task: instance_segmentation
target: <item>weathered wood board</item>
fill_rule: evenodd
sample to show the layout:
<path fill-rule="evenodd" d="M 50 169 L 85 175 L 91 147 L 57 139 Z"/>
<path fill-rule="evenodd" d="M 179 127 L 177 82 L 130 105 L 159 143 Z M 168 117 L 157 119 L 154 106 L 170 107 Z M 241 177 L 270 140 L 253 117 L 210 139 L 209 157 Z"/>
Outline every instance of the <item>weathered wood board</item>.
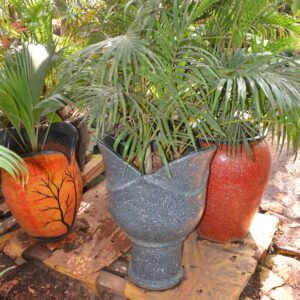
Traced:
<path fill-rule="evenodd" d="M 104 164 L 102 155 L 98 154 L 99 155 L 93 155 L 90 160 L 86 165 L 82 173 L 82 177 L 83 185 L 84 186 L 90 182 L 102 173 L 104 172 Z"/>
<path fill-rule="evenodd" d="M 295 257 L 300 260 L 300 223 L 299 221 L 297 222 L 284 222 L 280 229 L 281 233 L 279 237 L 276 242 L 276 247 L 277 252 L 281 254 Z"/>
<path fill-rule="evenodd" d="M 218 244 L 199 239 L 194 231 L 184 243 L 183 260 L 185 271 L 185 278 L 179 286 L 171 290 L 163 292 L 153 292 L 145 291 L 131 283 L 127 279 L 127 268 L 130 254 L 125 254 L 131 246 L 130 242 L 114 221 L 108 210 L 108 205 L 106 187 L 106 182 L 104 181 L 84 194 L 81 206 L 78 213 L 75 231 L 66 238 L 63 242 L 50 244 L 41 244 L 31 239 L 19 230 L 0 238 L 0 249 L 2 245 L 6 254 L 20 261 L 21 257 L 38 260 L 47 266 L 71 277 L 78 279 L 92 290 L 108 289 L 121 297 L 134 300 L 161 300 L 212 299 L 237 300 L 255 270 L 258 260 L 264 256 L 271 242 L 279 222 L 277 218 L 273 216 L 258 214 L 252 226 L 250 235 L 243 241 L 238 243 Z M 121 260 L 117 259 L 122 256 Z"/>
<path fill-rule="evenodd" d="M 13 234 L 9 234 L 9 238 L 4 240 L 5 244 L 2 249 L 6 254 L 15 259 L 20 261 L 22 257 L 40 260 L 43 264 L 62 273 L 81 281 L 94 291 L 96 290 L 96 279 L 99 273 L 99 270 L 109 265 L 124 253 L 130 249 L 131 244 L 126 235 L 116 224 L 113 219 L 108 210 L 107 201 L 106 182 L 104 181 L 84 194 L 77 218 L 75 229 L 66 239 L 61 242 L 55 243 L 39 243 L 28 236 L 20 230 Z"/>
<path fill-rule="evenodd" d="M 179 286 L 171 290 L 162 292 L 152 292 L 146 291 L 134 285 L 126 280 L 126 263 L 119 260 L 115 263 L 107 270 L 102 270 L 97 280 L 97 284 L 98 290 L 105 288 L 125 298 L 133 300 L 187 300 L 205 300 L 209 299 L 228 300 L 237 300 L 244 289 L 255 270 L 259 259 L 265 254 L 271 242 L 279 222 L 276 217 L 258 214 L 252 226 L 250 235 L 243 241 L 238 243 L 218 244 L 204 240 L 200 240 L 194 231 L 184 243 L 183 262 L 185 270 L 185 278 Z M 115 275 L 123 272 L 123 276 Z"/>

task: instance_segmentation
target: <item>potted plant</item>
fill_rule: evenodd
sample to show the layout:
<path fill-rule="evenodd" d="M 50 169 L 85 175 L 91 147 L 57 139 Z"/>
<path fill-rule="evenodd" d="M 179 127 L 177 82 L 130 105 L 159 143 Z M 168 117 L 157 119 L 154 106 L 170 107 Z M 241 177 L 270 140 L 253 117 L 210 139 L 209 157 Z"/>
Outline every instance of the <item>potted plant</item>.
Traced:
<path fill-rule="evenodd" d="M 273 52 L 267 52 L 266 49 L 284 50 L 289 30 L 298 30 L 293 24 L 293 19 L 284 15 L 278 15 L 275 8 L 266 1 L 245 1 L 237 3 L 230 1 L 224 1 L 207 24 L 207 35 L 211 37 L 223 37 L 210 39 L 211 50 L 219 57 L 209 65 L 214 69 L 214 77 L 208 73 L 204 74 L 207 80 L 211 96 L 206 98 L 209 106 L 227 137 L 217 136 L 212 137 L 218 149 L 212 162 L 209 182 L 206 208 L 198 229 L 200 236 L 218 242 L 225 242 L 242 239 L 248 234 L 251 223 L 259 207 L 268 179 L 271 167 L 271 154 L 269 146 L 266 140 L 266 131 L 271 132 L 279 146 L 287 140 L 288 146 L 292 145 L 295 151 L 299 146 L 300 93 L 299 76 L 299 64 L 297 60 L 280 55 Z M 224 11 L 228 14 L 228 18 L 224 18 Z"/>
<path fill-rule="evenodd" d="M 32 237 L 43 240 L 56 240 L 65 236 L 72 229 L 77 211 L 79 207 L 82 187 L 80 173 L 74 156 L 77 139 L 77 131 L 72 125 L 65 123 L 55 123 L 55 113 L 47 116 L 51 125 L 44 128 L 40 127 L 43 110 L 37 107 L 41 99 L 62 99 L 57 86 L 45 96 L 43 92 L 45 81 L 55 55 L 43 45 L 24 45 L 19 49 L 8 55 L 0 67 L 0 109 L 13 127 L 0 131 L 0 144 L 21 155 L 27 165 L 29 176 L 28 182 L 23 186 L 6 171 L 2 171 L 1 178 L 3 195 L 10 210 L 22 228 Z"/>
<path fill-rule="evenodd" d="M 133 243 L 132 258 L 129 269 L 129 279 L 141 287 L 152 290 L 164 290 L 177 285 L 183 277 L 183 269 L 181 265 L 182 243 L 185 238 L 194 228 L 202 215 L 206 194 L 206 183 L 209 171 L 209 164 L 215 150 L 214 147 L 200 148 L 197 142 L 200 136 L 204 138 L 216 132 L 221 133 L 218 125 L 211 117 L 204 100 L 204 95 L 195 90 L 193 86 L 201 81 L 207 84 L 198 69 L 202 67 L 198 57 L 211 56 L 203 48 L 194 46 L 191 41 L 191 24 L 209 8 L 214 1 L 188 2 L 171 1 L 167 6 L 160 5 L 160 1 L 146 1 L 138 6 L 135 12 L 135 19 L 124 35 L 116 36 L 88 47 L 67 62 L 67 67 L 63 75 L 70 80 L 68 90 L 70 97 L 78 107 L 85 109 L 91 123 L 96 122 L 99 135 L 99 145 L 105 161 L 110 210 L 117 222 L 128 234 Z M 52 103 L 43 103 L 49 107 Z"/>

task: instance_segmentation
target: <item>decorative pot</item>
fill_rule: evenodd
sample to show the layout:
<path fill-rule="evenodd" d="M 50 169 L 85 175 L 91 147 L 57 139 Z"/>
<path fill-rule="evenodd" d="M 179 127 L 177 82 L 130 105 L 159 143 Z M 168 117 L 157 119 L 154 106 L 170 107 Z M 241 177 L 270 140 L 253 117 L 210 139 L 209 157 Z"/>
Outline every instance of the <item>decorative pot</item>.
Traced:
<path fill-rule="evenodd" d="M 80 172 L 75 157 L 75 150 L 77 139 L 77 131 L 71 124 L 63 123 L 56 123 L 51 126 L 45 147 L 43 151 L 39 152 L 21 155 L 27 164 L 29 172 L 29 182 L 23 187 L 15 181 L 13 177 L 6 172 L 2 170 L 2 190 L 6 203 L 19 224 L 28 234 L 36 239 L 47 241 L 53 241 L 58 240 L 66 236 L 72 229 L 79 206 L 82 192 L 82 184 Z M 14 129 L 0 131 L 0 141 L 6 146 L 17 153 L 21 153 L 17 141 L 18 138 Z M 26 141 L 26 136 L 24 133 L 24 138 Z"/>
<path fill-rule="evenodd" d="M 258 138 L 248 142 L 250 143 L 252 154 L 247 153 L 243 145 L 238 145 L 233 151 L 232 146 L 225 144 L 218 144 L 218 149 L 216 152 L 211 164 L 211 171 L 208 183 L 207 199 L 205 211 L 198 228 L 200 236 L 213 241 L 223 243 L 243 239 L 248 235 L 250 226 L 259 207 L 265 188 L 267 184 L 271 168 L 271 153 L 269 145 L 265 140 Z"/>
<path fill-rule="evenodd" d="M 177 285 L 183 279 L 183 269 L 181 265 L 182 247 L 182 242 L 195 227 L 201 218 L 205 203 L 207 179 L 209 172 L 209 165 L 216 148 L 211 147 L 187 155 L 170 163 L 169 165 L 173 178 L 168 177 L 165 167 L 150 175 L 143 175 L 134 167 L 126 163 L 113 149 L 113 140 L 107 137 L 98 144 L 103 155 L 108 181 L 107 187 L 109 198 L 109 207 L 112 214 L 121 228 L 125 230 L 133 244 L 132 249 L 132 260 L 129 267 L 129 279 L 137 285 L 149 290 L 164 290 Z"/>

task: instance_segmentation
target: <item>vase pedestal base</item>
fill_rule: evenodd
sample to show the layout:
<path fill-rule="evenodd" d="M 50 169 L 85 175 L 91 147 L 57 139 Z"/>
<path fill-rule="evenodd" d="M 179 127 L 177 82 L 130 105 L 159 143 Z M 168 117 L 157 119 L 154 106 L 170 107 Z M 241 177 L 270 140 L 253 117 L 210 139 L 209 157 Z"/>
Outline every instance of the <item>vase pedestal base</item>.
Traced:
<path fill-rule="evenodd" d="M 156 244 L 141 242 L 133 242 L 132 251 L 132 260 L 129 266 L 128 273 L 130 280 L 137 285 L 148 290 L 155 290 L 157 291 L 169 289 L 178 285 L 181 281 L 183 279 L 184 273 L 181 263 L 182 249 L 182 240 L 179 241 L 161 244 L 155 243 Z"/>

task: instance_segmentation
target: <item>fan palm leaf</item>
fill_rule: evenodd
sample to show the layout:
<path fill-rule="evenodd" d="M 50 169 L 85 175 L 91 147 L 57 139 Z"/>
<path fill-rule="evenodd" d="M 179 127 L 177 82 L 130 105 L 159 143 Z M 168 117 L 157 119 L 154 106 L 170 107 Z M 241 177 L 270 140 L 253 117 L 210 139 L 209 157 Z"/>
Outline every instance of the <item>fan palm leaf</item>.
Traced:
<path fill-rule="evenodd" d="M 45 80 L 52 63 L 53 53 L 43 46 L 23 45 L 20 50 L 8 55 L 5 60 L 0 66 L 0 109 L 10 122 L 16 129 L 23 143 L 23 147 L 28 151 L 37 151 L 38 147 L 38 125 L 40 124 L 41 110 L 36 108 L 37 105 L 44 96 L 44 88 Z M 24 128 L 31 144 L 27 145 L 22 138 L 21 128 Z"/>
<path fill-rule="evenodd" d="M 212 111 L 221 124 L 224 131 L 227 135 L 226 139 L 231 143 L 242 141 L 247 144 L 247 138 L 256 136 L 261 133 L 261 128 L 268 128 L 274 131 L 276 130 L 278 135 L 283 135 L 288 137 L 288 144 L 297 145 L 299 140 L 300 100 L 300 91 L 299 62 L 294 59 L 276 56 L 270 53 L 258 54 L 247 54 L 243 51 L 239 51 L 229 56 L 224 55 L 220 60 L 219 64 L 215 66 L 214 71 L 219 75 L 216 77 L 207 77 L 211 88 L 216 87 L 209 100 L 209 106 Z M 298 136 L 296 133 L 298 126 Z"/>
<path fill-rule="evenodd" d="M 221 134 L 218 124 L 210 114 L 208 107 L 201 94 L 195 88 L 199 82 L 206 86 L 206 80 L 198 68 L 211 68 L 202 62 L 216 59 L 200 45 L 194 45 L 192 38 L 192 24 L 213 6 L 218 0 L 208 0 L 196 2 L 162 1 L 146 1 L 138 6 L 135 20 L 124 34 L 90 46 L 73 57 L 67 64 L 63 77 L 68 79 L 66 86 L 70 98 L 80 107 L 86 109 L 91 122 L 96 121 L 97 127 L 101 135 L 112 134 L 116 137 L 115 149 L 122 143 L 123 147 L 123 156 L 129 161 L 138 160 L 140 170 L 147 173 L 147 160 L 152 149 L 152 143 L 156 143 L 161 159 L 164 163 L 180 156 L 190 146 L 197 148 L 197 139 L 200 134 L 206 137 L 216 131 Z M 48 108 L 53 104 L 49 103 Z"/>
<path fill-rule="evenodd" d="M 300 29 L 295 18 L 286 14 L 278 12 L 278 3 L 268 0 L 253 0 L 231 1 L 227 0 L 215 6 L 206 22 L 206 36 L 210 42 L 215 44 L 216 49 L 221 53 L 225 49 L 238 49 L 251 46 L 255 51 L 259 50 L 263 50 L 265 46 L 271 47 L 272 43 L 275 42 L 279 46 L 282 39 L 283 46 L 285 46 L 285 40 L 290 37 L 292 33 L 300 34 Z"/>

